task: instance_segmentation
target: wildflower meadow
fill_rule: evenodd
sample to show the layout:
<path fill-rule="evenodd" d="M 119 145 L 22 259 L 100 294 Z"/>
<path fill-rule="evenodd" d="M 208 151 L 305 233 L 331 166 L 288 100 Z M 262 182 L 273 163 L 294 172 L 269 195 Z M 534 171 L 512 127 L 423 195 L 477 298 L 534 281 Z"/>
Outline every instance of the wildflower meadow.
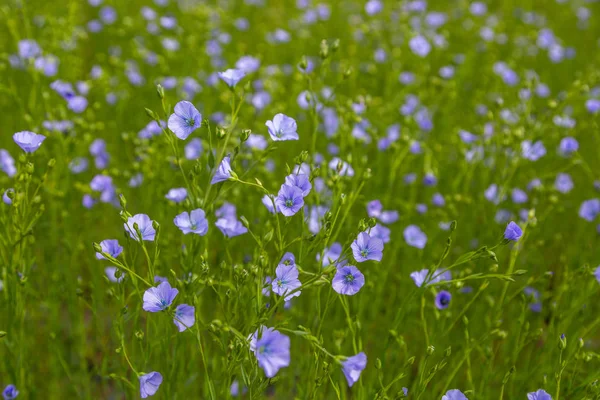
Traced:
<path fill-rule="evenodd" d="M 9 0 L 0 3 L 0 382 L 3 399 L 235 399 L 600 400 L 600 2 L 595 0 L 78 0 L 63 1 Z"/>

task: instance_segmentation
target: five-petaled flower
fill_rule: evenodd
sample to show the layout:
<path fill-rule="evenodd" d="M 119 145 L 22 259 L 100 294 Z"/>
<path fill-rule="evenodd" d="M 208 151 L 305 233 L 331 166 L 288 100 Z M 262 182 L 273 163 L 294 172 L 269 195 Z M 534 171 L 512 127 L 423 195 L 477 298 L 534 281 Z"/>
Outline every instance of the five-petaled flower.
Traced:
<path fill-rule="evenodd" d="M 345 295 L 355 295 L 362 288 L 365 283 L 364 275 L 354 266 L 350 265 L 346 265 L 338 268 L 336 273 L 332 281 L 332 287 L 337 293 Z"/>
<path fill-rule="evenodd" d="M 172 288 L 168 281 L 160 283 L 157 287 L 152 287 L 146 290 L 143 296 L 143 310 L 150 312 L 159 312 L 168 308 L 178 294 L 178 289 Z"/>
<path fill-rule="evenodd" d="M 381 261 L 383 253 L 383 241 L 380 239 L 372 237 L 366 232 L 361 232 L 351 246 L 355 260 L 358 262 L 363 262 L 368 260 Z"/>
<path fill-rule="evenodd" d="M 292 118 L 281 113 L 277 113 L 272 120 L 267 121 L 265 125 L 267 126 L 270 137 L 275 141 L 298 140 L 299 136 L 297 132 L 297 125 L 296 121 Z"/>
<path fill-rule="evenodd" d="M 185 234 L 193 233 L 198 235 L 203 236 L 207 233 L 208 229 L 208 221 L 206 218 L 204 210 L 200 209 L 195 209 L 188 213 L 187 211 L 181 213 L 174 218 L 174 224 Z"/>
<path fill-rule="evenodd" d="M 298 279 L 299 273 L 294 263 L 289 264 L 281 263 L 276 267 L 276 277 L 272 281 L 272 286 L 273 292 L 281 296 L 286 296 L 285 299 L 287 301 L 300 295 L 302 291 L 293 291 L 301 287 L 301 281 Z"/>
<path fill-rule="evenodd" d="M 304 198 L 302 192 L 302 190 L 295 186 L 292 186 L 284 183 L 281 187 L 277 197 L 275 199 L 275 204 L 277 208 L 283 215 L 288 217 L 294 215 L 301 209 L 304 204 Z"/>
<path fill-rule="evenodd" d="M 168 118 L 168 128 L 180 139 L 184 140 L 195 130 L 201 126 L 202 118 L 200 113 L 190 101 L 179 101 L 174 108 L 174 113 Z"/>

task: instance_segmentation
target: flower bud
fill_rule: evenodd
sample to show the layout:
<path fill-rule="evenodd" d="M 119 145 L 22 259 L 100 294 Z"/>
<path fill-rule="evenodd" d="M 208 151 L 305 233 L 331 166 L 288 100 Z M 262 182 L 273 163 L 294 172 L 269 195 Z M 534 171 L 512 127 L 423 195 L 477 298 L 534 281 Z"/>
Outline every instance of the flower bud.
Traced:
<path fill-rule="evenodd" d="M 560 350 L 564 350 L 566 348 L 567 342 L 566 337 L 563 333 L 560 337 L 558 345 L 558 347 Z"/>
<path fill-rule="evenodd" d="M 217 126 L 216 130 L 216 134 L 218 139 L 222 139 L 225 138 L 227 132 L 223 127 Z"/>

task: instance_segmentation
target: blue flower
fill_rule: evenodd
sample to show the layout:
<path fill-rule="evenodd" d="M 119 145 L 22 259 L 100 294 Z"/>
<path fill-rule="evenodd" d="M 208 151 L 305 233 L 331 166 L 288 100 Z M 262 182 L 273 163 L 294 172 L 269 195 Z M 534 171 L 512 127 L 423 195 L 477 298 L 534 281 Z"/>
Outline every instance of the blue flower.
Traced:
<path fill-rule="evenodd" d="M 268 378 L 273 378 L 281 368 L 289 366 L 290 362 L 290 340 L 288 336 L 282 334 L 273 328 L 262 327 L 249 337 L 250 341 L 250 349 L 254 354 L 257 359 L 259 365 L 263 370 Z M 259 339 L 259 332 L 261 335 Z"/>
<path fill-rule="evenodd" d="M 337 269 L 337 271 L 332 281 L 332 287 L 337 293 L 345 295 L 354 295 L 364 286 L 365 282 L 364 276 L 355 266 L 347 265 Z"/>
<path fill-rule="evenodd" d="M 157 287 L 152 287 L 146 290 L 143 296 L 143 310 L 150 312 L 159 312 L 168 308 L 172 303 L 174 299 L 178 294 L 178 289 L 172 288 L 168 281 L 160 283 Z"/>
<path fill-rule="evenodd" d="M 573 189 L 574 185 L 570 175 L 567 173 L 558 173 L 555 182 L 555 186 L 556 190 L 562 193 L 567 193 L 571 191 Z"/>
<path fill-rule="evenodd" d="M 116 239 L 107 239 L 109 240 L 104 240 L 99 244 L 101 248 L 102 252 L 109 254 L 111 257 L 116 258 L 123 252 L 123 248 Z M 96 258 L 100 260 L 103 259 L 107 259 L 100 253 L 96 252 Z"/>
<path fill-rule="evenodd" d="M 292 173 L 285 178 L 285 184 L 290 186 L 294 186 L 302 191 L 302 196 L 305 197 L 309 194 L 312 188 L 308 175 L 303 173 L 297 173 L 299 174 Z"/>
<path fill-rule="evenodd" d="M 8 151 L 4 149 L 0 149 L 0 170 L 6 173 L 9 177 L 13 177 L 16 174 L 17 170 L 15 166 L 15 162 L 14 160 Z"/>
<path fill-rule="evenodd" d="M 129 233 L 131 238 L 136 241 L 140 240 L 138 233 L 136 232 L 135 225 L 137 225 L 141 235 L 142 240 L 147 241 L 154 241 L 156 233 L 156 231 L 153 226 L 153 222 L 148 215 L 144 214 L 137 214 L 133 216 L 128 218 L 128 221 L 124 225 L 125 230 Z"/>
<path fill-rule="evenodd" d="M 272 122 L 271 120 L 267 121 L 265 125 L 267 126 L 270 137 L 275 141 L 298 140 L 299 136 L 297 132 L 297 125 L 296 121 L 292 118 L 285 115 L 281 113 L 279 113 L 274 116 Z"/>
<path fill-rule="evenodd" d="M 326 267 L 332 264 L 332 263 L 337 264 L 338 268 L 340 267 L 342 263 L 345 264 L 345 260 L 339 260 L 342 254 L 342 246 L 339 242 L 334 242 L 329 248 L 325 248 L 323 255 L 322 267 Z M 317 253 L 317 261 L 320 261 L 321 256 L 320 253 Z"/>
<path fill-rule="evenodd" d="M 275 204 L 274 206 L 275 196 L 273 195 L 268 194 L 270 195 L 265 194 L 261 200 L 263 205 L 264 205 L 271 214 L 274 214 L 279 211 L 279 209 Z"/>
<path fill-rule="evenodd" d="M 536 161 L 542 157 L 546 154 L 546 150 L 542 142 L 539 140 L 533 143 L 528 140 L 526 140 L 521 143 L 522 156 L 527 159 L 531 161 Z"/>
<path fill-rule="evenodd" d="M 180 203 L 186 199 L 188 194 L 186 189 L 184 188 L 173 188 L 175 189 L 170 189 L 165 198 L 176 203 Z"/>
<path fill-rule="evenodd" d="M 15 192 L 13 188 L 8 188 L 4 193 L 2 197 L 4 203 L 8 205 L 12 205 L 12 200 L 10 196 L 9 198 L 9 194 L 13 194 L 12 195 L 14 199 L 14 196 Z"/>
<path fill-rule="evenodd" d="M 23 59 L 33 58 L 42 53 L 40 47 L 36 41 L 32 39 L 25 39 L 19 41 L 18 45 L 18 49 L 19 57 Z"/>
<path fill-rule="evenodd" d="M 181 304 L 176 307 L 175 311 L 175 315 L 173 320 L 175 325 L 177 326 L 180 332 L 182 332 L 189 328 L 193 326 L 195 322 L 195 307 L 185 304 Z"/>
<path fill-rule="evenodd" d="M 367 358 L 366 353 L 362 352 L 354 356 L 349 357 L 344 361 L 342 363 L 342 370 L 347 380 L 348 386 L 351 387 L 357 382 L 362 372 L 366 367 L 367 362 Z"/>
<path fill-rule="evenodd" d="M 206 219 L 204 210 L 200 209 L 195 209 L 189 213 L 186 211 L 178 215 L 174 219 L 174 223 L 184 234 L 193 233 L 198 235 L 203 236 L 207 233 L 208 229 L 208 220 Z"/>
<path fill-rule="evenodd" d="M 289 217 L 294 215 L 301 209 L 304 204 L 304 200 L 302 192 L 299 188 L 295 186 L 291 186 L 287 184 L 283 184 L 281 187 L 277 197 L 275 199 L 275 203 L 278 210 L 285 216 Z"/>
<path fill-rule="evenodd" d="M 85 97 L 81 96 L 74 96 L 67 99 L 67 107 L 72 111 L 78 114 L 82 113 L 86 110 L 88 105 L 88 101 Z"/>
<path fill-rule="evenodd" d="M 442 396 L 441 400 L 468 400 L 468 399 L 460 390 L 456 389 L 452 389 L 452 390 L 447 391 L 445 395 L 443 396 Z"/>
<path fill-rule="evenodd" d="M 200 158 L 203 149 L 202 142 L 199 138 L 194 138 L 185 146 L 184 151 L 186 159 L 191 160 L 195 160 L 199 158 Z"/>
<path fill-rule="evenodd" d="M 432 275 L 427 283 L 428 285 L 430 284 L 437 283 L 443 281 L 451 280 L 451 271 L 444 271 L 436 270 Z M 421 287 L 425 281 L 426 278 L 429 273 L 429 269 L 421 269 L 423 270 L 411 272 L 410 276 L 414 282 L 417 287 Z"/>
<path fill-rule="evenodd" d="M 219 165 L 211 181 L 211 185 L 217 183 L 222 182 L 228 180 L 232 177 L 232 169 L 230 163 L 230 156 L 228 155 L 223 158 L 223 159 Z"/>
<path fill-rule="evenodd" d="M 448 291 L 441 290 L 436 296 L 435 301 L 435 307 L 441 310 L 446 308 L 449 306 L 452 296 Z"/>
<path fill-rule="evenodd" d="M 527 399 L 530 400 L 552 400 L 552 398 L 550 394 L 548 394 L 544 389 L 540 389 L 535 392 L 531 392 L 527 394 Z"/>
<path fill-rule="evenodd" d="M 242 71 L 247 74 L 252 73 L 258 70 L 260 66 L 260 60 L 252 56 L 242 56 L 236 63 L 236 68 Z"/>
<path fill-rule="evenodd" d="M 425 233 L 421 231 L 419 227 L 415 225 L 410 225 L 406 227 L 403 233 L 405 241 L 408 245 L 419 249 L 423 249 L 427 242 L 427 237 Z"/>
<path fill-rule="evenodd" d="M 179 139 L 184 140 L 195 130 L 201 126 L 202 118 L 200 113 L 190 101 L 179 101 L 174 108 L 174 113 L 168 118 L 168 127 Z"/>
<path fill-rule="evenodd" d="M 512 201 L 516 204 L 520 204 L 524 203 L 528 201 L 528 197 L 526 192 L 520 189 L 516 188 L 514 188 L 511 193 Z"/>
<path fill-rule="evenodd" d="M 412 52 L 416 55 L 423 58 L 427 56 L 431 50 L 431 44 L 423 36 L 419 35 L 410 39 L 409 46 Z"/>
<path fill-rule="evenodd" d="M 559 147 L 559 154 L 566 157 L 577 151 L 579 147 L 579 143 L 578 142 L 575 138 L 571 137 L 566 137 L 561 140 Z"/>
<path fill-rule="evenodd" d="M 140 390 L 140 394 L 141 398 L 146 398 L 155 394 L 158 390 L 163 380 L 162 375 L 158 372 L 150 372 L 150 373 L 139 376 Z"/>
<path fill-rule="evenodd" d="M 597 216 L 600 212 L 600 199 L 591 199 L 583 202 L 580 207 L 579 212 L 579 216 L 587 221 L 592 222 Z"/>
<path fill-rule="evenodd" d="M 225 236 L 229 238 L 241 235 L 248 232 L 247 228 L 238 220 L 234 217 L 229 216 L 224 218 L 220 218 L 215 222 L 215 226 L 217 226 Z"/>
<path fill-rule="evenodd" d="M 117 278 L 116 273 L 118 269 L 115 267 L 106 267 L 104 271 L 105 271 L 105 274 L 109 280 L 110 281 L 115 283 L 119 283 L 123 281 L 124 277 L 124 273 L 120 273 L 122 274 Z"/>
<path fill-rule="evenodd" d="M 18 396 L 19 392 L 13 384 L 8 384 L 5 388 L 2 393 L 4 399 L 7 400 L 12 400 L 16 398 Z"/>
<path fill-rule="evenodd" d="M 40 147 L 42 143 L 46 138 L 44 135 L 37 134 L 29 131 L 22 131 L 14 134 L 13 137 L 14 142 L 23 150 L 27 153 L 32 153 L 36 151 Z"/>
<path fill-rule="evenodd" d="M 511 221 L 507 226 L 504 233 L 504 238 L 509 241 L 518 241 L 522 234 L 523 233 L 521 228 L 513 221 Z"/>
<path fill-rule="evenodd" d="M 358 234 L 357 239 L 353 242 L 351 246 L 355 260 L 358 262 L 363 262 L 368 260 L 381 261 L 383 253 L 383 241 L 380 239 L 370 237 L 367 232 L 362 232 Z"/>
<path fill-rule="evenodd" d="M 226 71 L 217 73 L 218 77 L 222 80 L 231 88 L 235 87 L 238 82 L 245 76 L 245 72 L 241 70 L 237 69 L 227 69 Z"/>
<path fill-rule="evenodd" d="M 354 171 L 351 165 L 337 157 L 335 157 L 329 162 L 328 166 L 331 170 L 336 171 L 339 175 L 340 176 L 344 176 L 353 177 L 354 175 Z"/>
<path fill-rule="evenodd" d="M 272 289 L 275 294 L 282 296 L 286 296 L 285 298 L 286 302 L 295 297 L 300 296 L 301 291 L 296 291 L 288 295 L 288 294 L 301 286 L 301 283 L 298 278 L 299 274 L 295 264 L 287 264 L 282 263 L 277 266 L 275 273 L 276 275 L 272 282 Z"/>

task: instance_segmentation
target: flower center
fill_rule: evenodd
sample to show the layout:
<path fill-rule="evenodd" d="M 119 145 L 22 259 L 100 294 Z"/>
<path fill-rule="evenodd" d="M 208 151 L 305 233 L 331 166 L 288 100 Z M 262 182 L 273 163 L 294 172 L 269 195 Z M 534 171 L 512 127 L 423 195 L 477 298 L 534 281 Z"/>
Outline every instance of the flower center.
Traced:
<path fill-rule="evenodd" d="M 292 199 L 288 199 L 288 201 L 287 199 L 285 203 L 286 207 L 288 207 L 289 208 L 293 206 L 293 201 Z"/>
<path fill-rule="evenodd" d="M 355 279 L 353 275 L 352 274 L 348 274 L 346 275 L 345 275 L 344 279 L 346 283 L 352 283 L 354 280 Z"/>
<path fill-rule="evenodd" d="M 443 297 L 440 299 L 440 303 L 443 305 L 445 305 L 449 304 L 449 299 L 445 298 L 447 297 Z"/>
<path fill-rule="evenodd" d="M 368 255 L 368 250 L 366 249 L 364 249 L 360 251 L 361 256 L 366 258 Z"/>
<path fill-rule="evenodd" d="M 193 118 L 189 118 L 191 119 L 185 119 L 185 122 L 187 126 L 192 127 L 193 127 L 195 123 L 195 119 Z"/>

